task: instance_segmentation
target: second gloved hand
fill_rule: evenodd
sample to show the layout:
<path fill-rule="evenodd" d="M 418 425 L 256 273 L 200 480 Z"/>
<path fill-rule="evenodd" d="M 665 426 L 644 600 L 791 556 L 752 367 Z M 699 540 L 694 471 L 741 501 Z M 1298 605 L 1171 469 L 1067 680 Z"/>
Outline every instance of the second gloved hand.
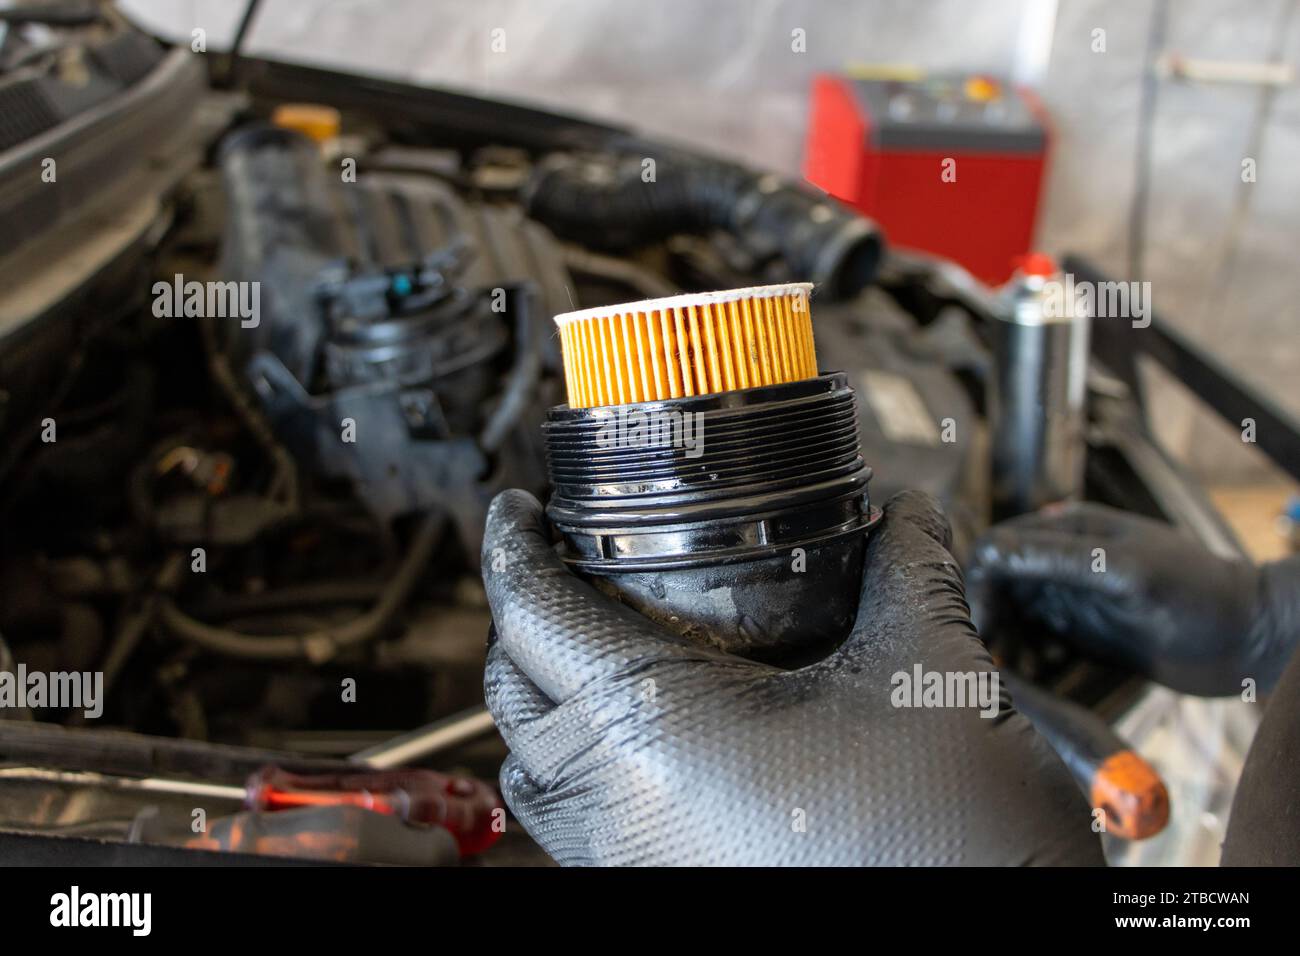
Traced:
<path fill-rule="evenodd" d="M 980 706 L 898 707 L 896 674 L 930 672 L 992 676 L 993 667 L 970 622 L 958 569 L 947 549 L 947 525 L 930 498 L 910 493 L 893 498 L 870 540 L 857 623 L 841 648 L 821 662 L 788 672 L 685 642 L 595 590 L 566 570 L 546 538 L 540 505 L 524 492 L 505 492 L 491 507 L 483 552 L 484 577 L 498 637 L 490 650 L 485 682 L 486 700 L 511 751 L 500 778 L 506 802 L 537 842 L 562 864 L 1099 864 L 1103 861 L 1088 807 L 1059 759 L 1023 717 L 998 700 L 996 716 L 981 716 Z"/>
<path fill-rule="evenodd" d="M 1263 691 L 1274 685 L 1300 636 L 1300 558 L 1258 567 L 1246 560 L 1221 558 L 1167 524 L 1099 505 L 1077 504 L 1055 511 L 1021 516 L 993 527 L 980 538 L 973 551 L 967 578 L 970 600 L 980 632 L 990 641 L 1005 633 L 1056 636 L 1087 653 L 1128 667 L 1177 691 L 1204 695 L 1238 694 L 1249 677 Z"/>

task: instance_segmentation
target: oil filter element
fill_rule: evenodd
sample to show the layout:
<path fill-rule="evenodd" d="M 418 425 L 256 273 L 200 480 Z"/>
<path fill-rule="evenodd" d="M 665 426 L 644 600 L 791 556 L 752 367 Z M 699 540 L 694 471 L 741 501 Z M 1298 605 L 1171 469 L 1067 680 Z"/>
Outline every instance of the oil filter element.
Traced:
<path fill-rule="evenodd" d="M 881 516 L 867 496 L 871 471 L 861 458 L 854 394 L 842 373 L 818 374 L 807 283 L 669 297 L 558 315 L 569 403 L 550 410 L 544 429 L 553 494 L 546 512 L 563 537 L 560 553 L 571 566 L 599 588 L 677 633 L 756 659 L 790 664 L 821 653 L 848 633 L 857 611 L 867 531 Z"/>

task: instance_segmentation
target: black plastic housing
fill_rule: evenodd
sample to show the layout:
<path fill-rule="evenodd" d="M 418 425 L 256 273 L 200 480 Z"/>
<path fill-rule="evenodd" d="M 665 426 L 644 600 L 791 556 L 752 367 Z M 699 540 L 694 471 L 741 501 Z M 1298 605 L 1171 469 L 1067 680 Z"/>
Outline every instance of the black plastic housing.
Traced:
<path fill-rule="evenodd" d="M 548 466 L 554 490 L 547 514 L 563 536 L 562 557 L 597 586 L 675 632 L 758 660 L 788 661 L 816 653 L 841 639 L 852 625 L 857 610 L 867 531 L 880 516 L 867 497 L 871 472 L 861 457 L 854 394 L 842 372 L 797 382 L 676 400 L 584 409 L 552 408 L 545 426 Z"/>

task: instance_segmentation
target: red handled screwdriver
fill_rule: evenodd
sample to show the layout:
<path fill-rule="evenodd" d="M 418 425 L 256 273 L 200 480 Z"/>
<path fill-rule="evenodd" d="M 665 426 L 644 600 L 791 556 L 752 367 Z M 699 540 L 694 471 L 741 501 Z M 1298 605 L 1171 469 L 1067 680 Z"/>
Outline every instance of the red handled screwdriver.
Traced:
<path fill-rule="evenodd" d="M 335 774 L 292 774 L 270 764 L 252 775 L 244 788 L 243 799 L 247 809 L 270 811 L 321 805 L 350 805 L 398 817 L 406 822 L 442 826 L 456 838 L 462 857 L 480 853 L 499 839 L 504 809 L 494 789 L 474 778 L 451 776 L 420 768 L 343 772 Z"/>
<path fill-rule="evenodd" d="M 504 808 L 494 789 L 474 778 L 452 776 L 421 768 L 329 773 L 293 774 L 271 764 L 251 775 L 244 787 L 156 777 L 132 778 L 97 773 L 30 767 L 0 768 L 0 778 L 166 793 L 238 801 L 250 810 L 271 811 L 305 807 L 349 805 L 397 817 L 409 823 L 442 826 L 455 838 L 462 857 L 480 853 L 496 842 L 503 830 Z"/>

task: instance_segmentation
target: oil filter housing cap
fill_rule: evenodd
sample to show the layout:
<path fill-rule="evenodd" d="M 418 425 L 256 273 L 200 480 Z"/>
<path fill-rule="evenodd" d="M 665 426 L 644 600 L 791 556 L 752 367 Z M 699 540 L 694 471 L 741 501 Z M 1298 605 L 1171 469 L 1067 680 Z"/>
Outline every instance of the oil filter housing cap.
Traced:
<path fill-rule="evenodd" d="M 636 316 L 622 334 L 585 334 L 597 354 L 588 356 L 560 316 L 568 381 L 587 376 L 581 395 L 617 395 L 593 377 L 621 365 L 626 392 L 675 395 L 661 400 L 551 409 L 544 429 L 553 494 L 546 513 L 565 539 L 560 551 L 567 562 L 594 585 L 678 634 L 755 659 L 791 664 L 817 656 L 848 634 L 857 612 L 867 530 L 880 518 L 866 490 L 871 472 L 861 457 L 854 395 L 843 373 L 816 375 L 806 299 L 801 314 L 782 296 L 806 294 L 806 286 L 742 290 L 749 299 L 710 298 L 704 309 L 692 295 L 610 308 L 609 314 Z M 745 363 L 747 388 L 726 389 L 725 355 L 731 363 L 733 384 Z M 675 377 L 636 381 L 641 366 L 670 370 Z M 639 346 L 658 347 L 658 355 L 637 354 Z"/>

